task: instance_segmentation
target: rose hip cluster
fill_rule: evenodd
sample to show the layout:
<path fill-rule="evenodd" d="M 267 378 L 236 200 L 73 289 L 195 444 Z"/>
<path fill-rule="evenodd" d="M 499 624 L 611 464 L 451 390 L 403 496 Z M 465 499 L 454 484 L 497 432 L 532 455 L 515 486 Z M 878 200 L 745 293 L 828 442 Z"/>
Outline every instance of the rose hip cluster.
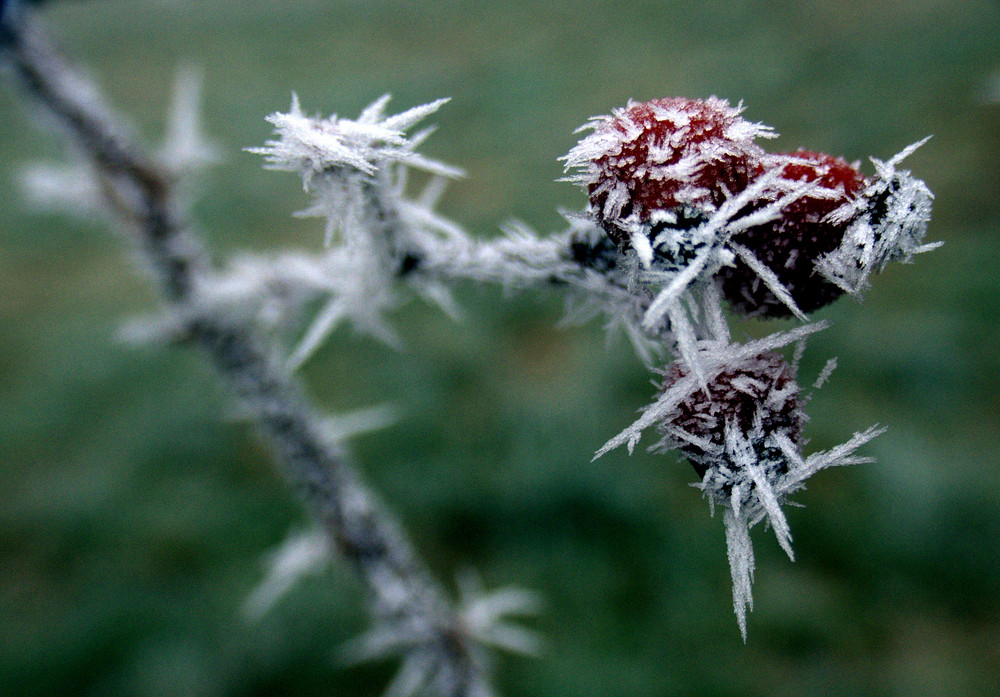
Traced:
<path fill-rule="evenodd" d="M 728 241 L 749 251 L 763 266 L 770 270 L 802 311 L 809 312 L 829 304 L 845 291 L 816 272 L 816 262 L 842 245 L 845 234 L 858 215 L 833 215 L 835 211 L 855 206 L 869 182 L 855 165 L 824 153 L 804 151 L 768 155 L 754 140 L 775 135 L 768 127 L 746 121 L 727 102 L 713 97 L 707 100 L 668 98 L 632 104 L 591 125 L 595 132 L 589 139 L 590 157 L 584 162 L 573 162 L 586 170 L 577 180 L 585 184 L 593 213 L 608 235 L 624 252 L 638 230 L 652 239 L 667 227 L 682 228 L 703 224 L 728 200 L 744 192 L 753 182 L 778 169 L 781 187 L 766 188 L 740 212 L 746 216 L 774 203 L 793 183 L 812 184 L 794 197 L 771 220 L 736 232 Z M 717 272 L 726 298 L 734 308 L 749 316 L 789 317 L 792 311 L 742 258 L 737 257 Z"/>

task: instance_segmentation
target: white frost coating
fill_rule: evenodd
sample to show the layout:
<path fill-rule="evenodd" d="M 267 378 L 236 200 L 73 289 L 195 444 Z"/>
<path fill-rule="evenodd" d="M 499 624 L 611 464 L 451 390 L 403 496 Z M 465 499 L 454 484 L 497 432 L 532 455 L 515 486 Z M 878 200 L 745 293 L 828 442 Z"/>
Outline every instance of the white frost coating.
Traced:
<path fill-rule="evenodd" d="M 828 360 L 819 374 L 813 385 L 813 389 L 819 389 L 825 384 L 837 367 L 837 358 L 832 358 Z"/>
<path fill-rule="evenodd" d="M 928 140 L 926 138 L 909 146 L 886 162 L 871 158 L 877 173 L 856 199 L 830 214 L 830 219 L 835 222 L 850 222 L 842 242 L 838 248 L 818 260 L 815 267 L 822 276 L 851 295 L 859 296 L 868 285 L 871 275 L 880 271 L 891 261 L 909 262 L 912 256 L 938 247 L 942 243 L 922 244 L 931 214 L 933 195 L 923 181 L 913 177 L 909 171 L 897 169 L 897 165 Z"/>
<path fill-rule="evenodd" d="M 678 205 L 697 215 L 711 214 L 718 206 L 712 191 L 705 187 L 704 173 L 725 162 L 740 162 L 749 169 L 764 156 L 763 150 L 753 142 L 758 137 L 771 137 L 776 134 L 766 126 L 745 121 L 740 115 L 742 104 L 733 109 L 725 100 L 712 97 L 702 102 L 687 100 L 656 100 L 643 104 L 631 101 L 608 116 L 593 117 L 577 131 L 593 130 L 562 158 L 568 181 L 581 185 L 594 202 L 600 202 L 599 216 L 625 232 L 625 238 L 636 239 L 635 233 L 656 211 L 644 210 L 641 202 L 647 194 L 660 189 Z M 725 191 L 723 182 L 716 182 L 715 186 Z M 643 182 L 653 182 L 648 191 Z M 635 247 L 641 256 L 645 250 Z M 636 161 L 640 153 L 644 160 Z"/>
<path fill-rule="evenodd" d="M 643 265 L 643 269 L 630 281 L 630 285 L 645 287 L 653 296 L 642 317 L 642 328 L 650 333 L 669 317 L 672 331 L 679 337 L 677 321 L 685 311 L 684 302 L 693 305 L 702 316 L 717 318 L 721 316 L 721 298 L 716 288 L 710 293 L 706 290 L 713 285 L 713 277 L 724 266 L 729 265 L 738 254 L 751 257 L 752 267 L 801 320 L 806 319 L 776 276 L 742 247 L 732 242 L 732 236 L 744 229 L 778 218 L 782 209 L 799 198 L 815 191 L 815 185 L 782 179 L 780 169 L 775 169 L 760 177 L 743 192 L 726 200 L 706 221 L 690 229 L 670 227 L 666 212 L 653 219 L 660 227 L 652 242 L 654 253 L 653 262 Z M 692 343 L 689 339 L 678 343 L 678 350 L 682 358 L 700 375 L 706 371 L 697 364 L 702 354 L 692 349 Z M 636 243 L 647 240 L 649 227 L 630 219 L 637 229 L 630 239 L 641 261 L 645 256 Z M 744 214 L 750 204 L 760 199 L 766 192 L 771 203 L 757 210 Z M 716 320 L 713 325 L 717 333 L 720 322 Z M 691 325 L 690 319 L 679 326 Z"/>
<path fill-rule="evenodd" d="M 111 187 L 101 180 L 97 169 L 78 152 L 73 152 L 66 162 L 58 163 L 37 162 L 23 167 L 19 178 L 24 194 L 29 201 L 40 208 L 86 217 L 108 214 L 108 196 L 128 197 L 123 187 Z M 220 151 L 206 136 L 202 128 L 200 112 L 201 77 L 198 70 L 190 66 L 178 68 L 165 128 L 165 138 L 157 154 L 157 161 L 184 184 L 200 170 L 221 160 Z M 96 89 L 87 82 L 67 79 L 66 85 L 81 91 L 81 99 L 98 100 L 89 103 L 103 112 Z M 131 207 L 139 205 L 137 201 L 128 201 Z"/>
<path fill-rule="evenodd" d="M 747 248 L 732 242 L 731 247 L 738 257 L 754 272 L 781 303 L 785 305 L 794 316 L 802 321 L 807 321 L 805 314 L 800 310 L 789 292 L 771 269 L 757 259 L 755 255 Z"/>

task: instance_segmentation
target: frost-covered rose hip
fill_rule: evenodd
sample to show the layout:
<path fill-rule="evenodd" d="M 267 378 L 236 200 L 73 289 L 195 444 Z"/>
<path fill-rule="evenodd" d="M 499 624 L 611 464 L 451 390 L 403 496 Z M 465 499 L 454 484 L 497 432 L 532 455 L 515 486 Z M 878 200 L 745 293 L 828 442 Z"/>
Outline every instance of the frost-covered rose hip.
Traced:
<path fill-rule="evenodd" d="M 770 269 L 789 293 L 800 310 L 810 312 L 830 303 L 842 294 L 843 290 L 816 272 L 815 265 L 820 258 L 836 249 L 842 242 L 850 220 L 831 218 L 831 213 L 855 200 L 866 185 L 866 181 L 854 165 L 826 154 L 801 150 L 796 153 L 777 155 L 769 160 L 768 167 L 782 167 L 782 179 L 793 182 L 810 182 L 818 187 L 816 191 L 802 195 L 783 208 L 780 215 L 770 222 L 750 228 L 733 237 L 732 241 L 746 248 L 765 266 Z M 788 317 L 791 311 L 744 261 L 738 259 L 734 266 L 725 268 L 720 272 L 724 294 L 733 306 L 750 316 Z"/>
<path fill-rule="evenodd" d="M 768 439 L 779 433 L 796 445 L 800 442 L 802 425 L 805 419 L 793 368 L 780 354 L 768 351 L 725 368 L 707 383 L 707 390 L 696 389 L 684 399 L 658 425 L 665 438 L 659 449 L 677 448 L 687 457 L 702 478 L 709 469 L 739 470 L 738 464 L 728 451 L 736 434 L 739 441 L 748 443 L 755 451 L 755 459 L 784 467 L 784 457 L 769 458 L 767 451 L 775 449 Z M 684 365 L 674 362 L 665 371 L 663 390 L 668 390 L 689 372 Z"/>
<path fill-rule="evenodd" d="M 579 170 L 570 179 L 582 185 L 588 194 L 592 210 L 615 243 L 624 248 L 637 225 L 669 221 L 676 225 L 695 224 L 707 218 L 728 197 L 743 190 L 760 171 L 763 150 L 753 142 L 756 137 L 773 135 L 767 127 L 748 122 L 739 115 L 741 110 L 716 97 L 702 100 L 674 97 L 639 103 L 632 102 L 608 116 L 596 117 L 582 128 L 594 131 L 565 156 L 566 168 Z"/>

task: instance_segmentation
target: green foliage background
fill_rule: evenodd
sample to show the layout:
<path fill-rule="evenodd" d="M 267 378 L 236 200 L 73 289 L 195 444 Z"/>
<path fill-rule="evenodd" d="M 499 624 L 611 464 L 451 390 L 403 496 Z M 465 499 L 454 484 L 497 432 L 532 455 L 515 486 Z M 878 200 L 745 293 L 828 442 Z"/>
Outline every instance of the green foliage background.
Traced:
<path fill-rule="evenodd" d="M 651 398 L 650 378 L 621 339 L 606 343 L 599 327 L 555 330 L 562 303 L 555 293 L 504 298 L 497 289 L 461 288 L 467 319 L 458 325 L 416 302 L 396 317 L 408 349 L 400 354 L 343 331 L 303 371 L 312 395 L 331 412 L 391 401 L 404 408 L 399 425 L 356 441 L 357 460 L 443 579 L 474 566 L 489 586 L 520 584 L 543 592 L 549 607 L 533 624 L 549 641 L 542 659 L 500 658 L 499 687 L 504 695 L 822 695 L 915 696 L 996 694 L 1000 685 L 1000 333 L 996 319 L 1000 304 L 1000 105 L 982 99 L 1000 72 L 1000 5 L 986 0 L 574 2 L 208 1 L 146 3 L 98 0 L 54 4 L 44 12 L 67 49 L 90 68 L 115 104 L 151 139 L 158 137 L 176 65 L 192 62 L 205 70 L 207 127 L 225 148 L 226 160 L 201 183 L 193 211 L 213 252 L 322 245 L 318 222 L 288 216 L 306 201 L 293 176 L 262 172 L 259 158 L 240 151 L 269 137 L 264 115 L 287 107 L 293 88 L 307 110 L 351 116 L 385 91 L 398 109 L 450 94 L 427 152 L 468 169 L 443 202 L 446 213 L 482 236 L 514 216 L 543 231 L 562 225 L 555 209 L 582 207 L 582 193 L 557 179 L 577 125 L 632 98 L 716 95 L 747 104 L 747 118 L 772 125 L 783 135 L 773 149 L 808 147 L 855 159 L 890 156 L 926 134 L 935 137 L 907 162 L 938 196 L 930 236 L 945 247 L 880 275 L 863 306 L 846 299 L 816 314 L 834 324 L 811 342 L 803 369 L 805 383 L 834 354 L 841 367 L 810 404 L 809 448 L 829 447 L 876 421 L 890 430 L 865 450 L 878 464 L 825 472 L 796 499 L 807 507 L 789 511 L 798 560 L 791 565 L 765 530 L 755 531 L 759 558 L 749 643 L 742 645 L 732 612 L 721 520 L 709 518 L 689 467 L 671 457 L 614 453 L 591 464 L 592 453 Z M 126 347 L 114 339 L 123 320 L 157 306 L 126 245 L 102 224 L 28 210 L 14 184 L 22 163 L 63 153 L 57 139 L 7 84 L 0 97 L 0 695 L 378 695 L 396 666 L 339 667 L 333 649 L 366 627 L 358 586 L 345 568 L 309 579 L 257 625 L 240 619 L 240 604 L 261 577 L 260 557 L 305 520 L 248 428 L 225 417 L 232 411 L 212 375 L 190 347 Z M 759 335 L 780 325 L 744 322 L 736 336 Z"/>

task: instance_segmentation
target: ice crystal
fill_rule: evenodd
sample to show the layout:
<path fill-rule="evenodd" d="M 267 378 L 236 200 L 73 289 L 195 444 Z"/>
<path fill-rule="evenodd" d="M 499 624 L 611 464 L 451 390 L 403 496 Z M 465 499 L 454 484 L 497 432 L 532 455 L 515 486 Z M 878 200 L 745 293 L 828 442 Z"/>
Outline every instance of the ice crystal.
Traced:
<path fill-rule="evenodd" d="M 912 256 L 938 247 L 941 243 L 923 244 L 931 212 L 933 195 L 924 182 L 912 176 L 910 171 L 897 169 L 898 164 L 927 141 L 925 139 L 909 146 L 886 162 L 871 158 L 877 172 L 854 202 L 835 210 L 828 218 L 835 223 L 846 222 L 848 226 L 841 244 L 835 249 L 817 260 L 816 269 L 821 276 L 846 292 L 858 296 L 867 287 L 871 275 L 882 270 L 889 263 L 895 261 L 908 262 Z"/>
<path fill-rule="evenodd" d="M 20 182 L 26 196 L 33 204 L 55 211 L 87 217 L 109 213 L 109 204 L 135 211 L 143 209 L 137 191 L 125 186 L 122 179 L 109 180 L 107 172 L 88 160 L 84 153 L 73 149 L 64 162 L 38 162 L 25 166 L 21 173 Z M 167 116 L 164 140 L 157 154 L 157 163 L 183 183 L 199 170 L 220 160 L 220 151 L 203 133 L 200 116 L 200 74 L 192 67 L 178 68 L 170 109 Z M 71 79 L 67 76 L 65 86 L 79 92 L 83 99 L 91 100 L 95 108 L 102 109 L 95 87 L 82 79 Z"/>
<path fill-rule="evenodd" d="M 265 578 L 251 593 L 244 603 L 243 614 L 248 620 L 255 621 L 260 619 L 294 586 L 306 576 L 318 573 L 333 559 L 333 553 L 328 536 L 321 529 L 315 528 L 307 531 L 293 533 L 273 552 L 266 559 L 267 573 Z"/>
<path fill-rule="evenodd" d="M 782 277 L 760 259 L 770 248 L 752 249 L 755 229 L 781 227 L 791 211 L 814 211 L 818 204 L 836 196 L 825 190 L 822 177 L 802 176 L 795 166 L 766 155 L 754 139 L 774 136 L 770 128 L 745 121 L 737 109 L 714 97 L 705 101 L 674 98 L 633 103 L 609 116 L 593 118 L 585 127 L 594 130 L 564 157 L 566 170 L 577 170 L 568 180 L 580 183 L 589 194 L 591 216 L 624 256 L 614 264 L 615 272 L 626 276 L 622 285 L 637 298 L 630 305 L 642 307 L 641 331 L 648 335 L 671 339 L 704 388 L 704 372 L 695 343 L 706 336 L 704 324 L 723 325 L 711 286 L 734 266 L 745 270 L 754 284 L 787 314 L 806 319 Z"/>
<path fill-rule="evenodd" d="M 718 375 L 741 366 L 767 352 L 772 352 L 799 341 L 826 327 L 826 323 L 818 322 L 798 327 L 789 331 L 775 333 L 763 338 L 743 344 L 731 343 L 724 326 L 720 327 L 721 337 L 697 340 L 694 348 L 698 351 L 697 364 L 704 370 L 700 379 L 694 372 L 692 364 L 683 359 L 683 375 L 679 377 L 650 404 L 643 408 L 638 419 L 602 446 L 595 455 L 595 459 L 615 448 L 625 445 L 631 453 L 640 440 L 645 430 L 664 422 L 691 395 L 704 389 L 701 384 L 710 385 Z"/>
<path fill-rule="evenodd" d="M 634 254 L 644 274 L 629 285 L 659 286 L 642 322 L 645 331 L 673 330 L 686 361 L 694 359 L 681 306 L 692 289 L 718 278 L 730 303 L 748 315 L 793 316 L 805 320 L 805 313 L 822 307 L 846 291 L 857 296 L 871 274 L 893 260 L 908 260 L 912 254 L 931 248 L 921 243 L 929 216 L 931 194 L 921 182 L 894 168 L 916 145 L 886 163 L 874 160 L 878 173 L 869 181 L 843 159 L 809 151 L 767 156 L 754 139 L 776 135 L 769 127 L 744 121 L 737 109 L 714 97 L 706 101 L 672 98 L 629 104 L 607 116 L 593 118 L 582 128 L 593 130 L 563 158 L 567 171 L 576 170 L 567 179 L 583 186 L 589 197 L 591 215 L 623 253 Z"/>
<path fill-rule="evenodd" d="M 159 160 L 176 176 L 189 175 L 204 167 L 218 162 L 222 158 L 218 147 L 205 135 L 201 121 L 200 103 L 202 78 L 200 71 L 190 66 L 185 66 L 178 69 L 176 77 L 171 105 L 169 110 L 165 137 L 159 153 Z"/>

